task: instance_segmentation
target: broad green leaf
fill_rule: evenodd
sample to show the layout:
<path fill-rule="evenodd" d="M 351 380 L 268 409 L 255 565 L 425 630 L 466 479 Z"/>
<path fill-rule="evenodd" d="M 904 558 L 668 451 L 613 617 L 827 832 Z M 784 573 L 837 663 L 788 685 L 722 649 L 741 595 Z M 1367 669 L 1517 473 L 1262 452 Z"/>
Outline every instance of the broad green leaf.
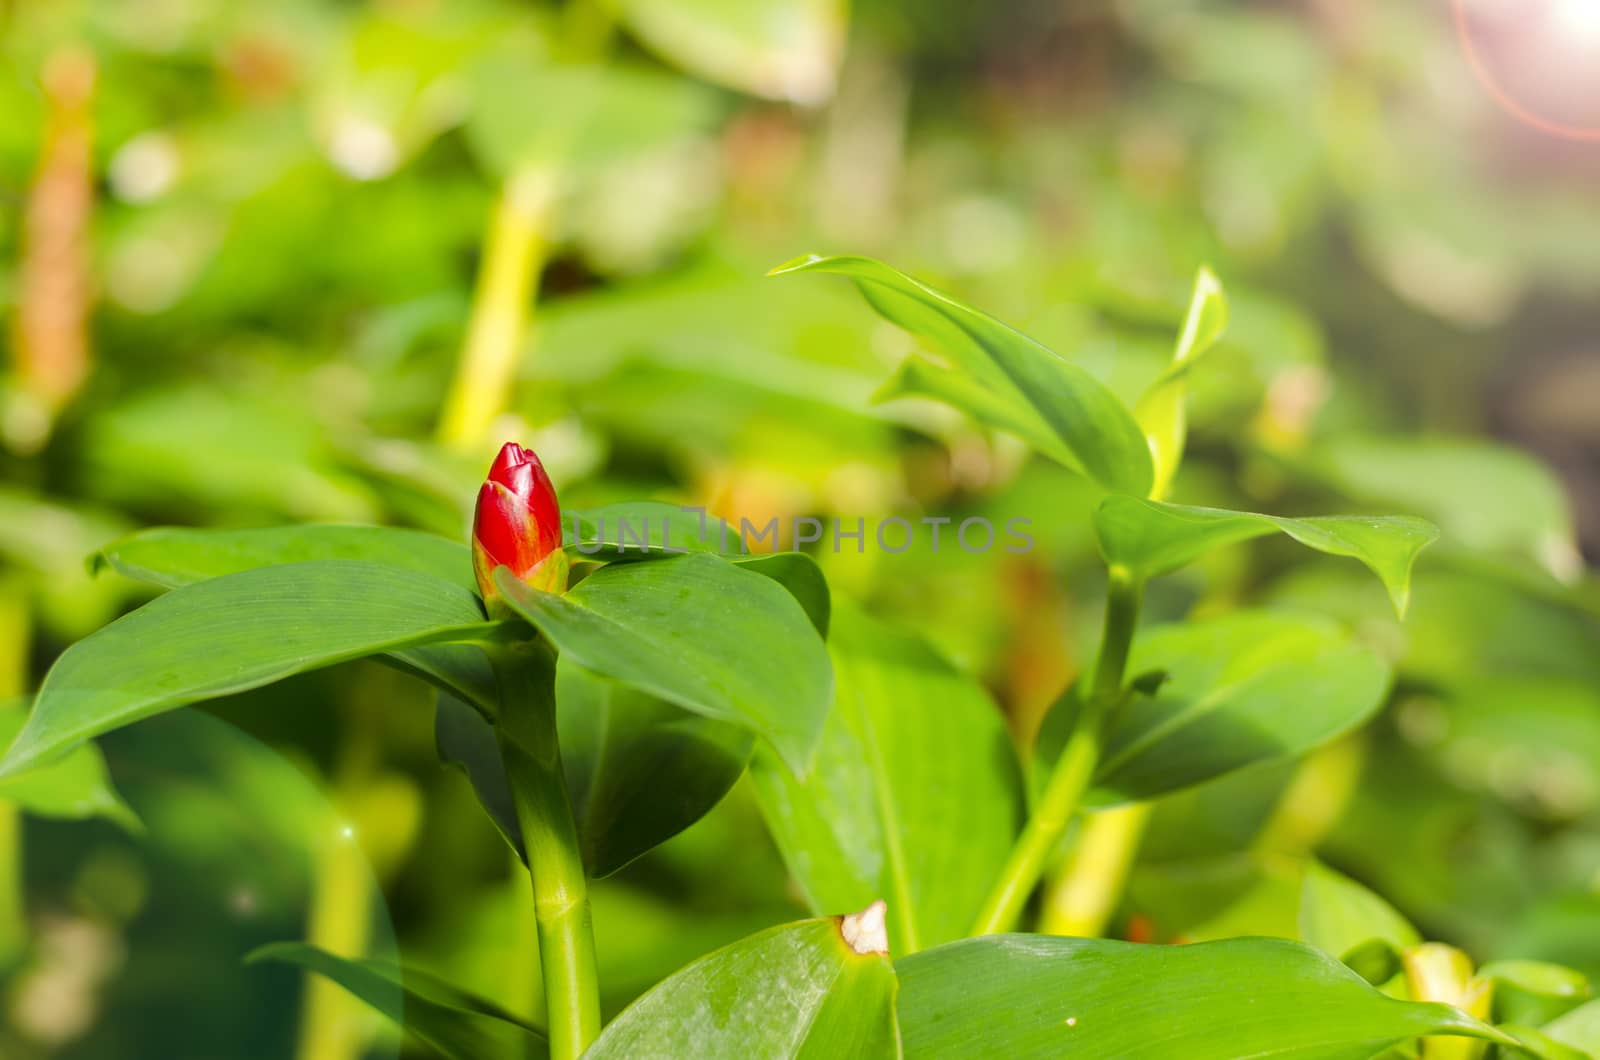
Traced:
<path fill-rule="evenodd" d="M 1588 998 L 1593 991 L 1588 978 L 1580 972 L 1562 965 L 1541 961 L 1518 959 L 1509 959 L 1489 962 L 1478 969 L 1477 978 L 1508 985 L 1527 993 L 1546 998 L 1581 999 Z"/>
<path fill-rule="evenodd" d="M 1214 548 L 1280 531 L 1304 545 L 1326 553 L 1355 558 L 1371 569 L 1382 581 L 1397 612 L 1403 615 L 1409 598 L 1410 573 L 1417 554 L 1439 536 L 1436 527 L 1422 519 L 1406 516 L 1339 516 L 1298 519 L 1150 501 L 1128 496 L 1107 496 L 1095 513 L 1095 526 L 1107 564 L 1125 569 L 1133 578 L 1144 579 L 1174 571 Z"/>
<path fill-rule="evenodd" d="M 874 394 L 875 401 L 884 402 L 904 397 L 929 399 L 949 406 L 986 425 L 1016 435 L 1056 462 L 1081 473 L 1083 469 L 1078 458 L 1025 404 L 1008 395 L 1002 386 L 993 387 L 962 370 L 944 367 L 920 355 L 906 357 L 892 377 Z"/>
<path fill-rule="evenodd" d="M 449 1060 L 539 1060 L 549 1055 L 544 1033 L 493 1003 L 471 996 L 426 974 L 377 960 L 341 958 L 309 944 L 289 942 L 265 945 L 248 955 L 248 963 L 277 962 L 289 964 L 328 978 Z"/>
<path fill-rule="evenodd" d="M 360 481 L 336 466 L 313 403 L 306 399 L 304 376 L 284 376 L 293 382 L 270 382 L 264 379 L 190 380 L 173 386 L 145 389 L 109 406 L 84 424 L 82 482 L 88 492 L 105 501 L 132 506 L 182 504 L 186 509 L 217 513 L 237 520 L 243 512 L 265 520 L 278 516 L 307 521 L 363 521 L 375 516 L 375 499 Z"/>
<path fill-rule="evenodd" d="M 11 775 L 86 739 L 178 706 L 258 687 L 300 672 L 355 658 L 424 644 L 487 636 L 497 627 L 485 621 L 475 594 L 429 575 L 361 561 L 321 560 L 238 572 L 177 589 L 114 622 L 66 650 L 46 677 L 25 727 L 0 764 L 0 776 Z"/>
<path fill-rule="evenodd" d="M 495 725 L 477 709 L 447 692 L 438 693 L 435 711 L 435 747 L 441 763 L 460 769 L 467 778 L 485 812 L 516 854 L 526 862 L 520 825 L 505 771 Z"/>
<path fill-rule="evenodd" d="M 1154 479 L 1150 494 L 1154 497 L 1165 497 L 1184 452 L 1187 420 L 1185 405 L 1188 371 L 1220 338 L 1228 323 L 1228 304 L 1220 282 L 1209 267 L 1202 267 L 1196 278 L 1190 303 L 1174 352 L 1171 364 L 1142 395 L 1135 408 L 1135 417 L 1146 436 L 1153 457 Z"/>
<path fill-rule="evenodd" d="M 585 863 L 592 877 L 607 876 L 698 820 L 723 797 L 743 773 L 752 747 L 748 730 L 689 713 L 665 701 L 590 672 L 568 659 L 561 659 L 557 673 L 558 724 L 563 763 Z M 493 722 L 451 695 L 440 694 L 434 731 L 441 760 L 464 771 L 487 814 L 520 858 L 526 856 Z"/>
<path fill-rule="evenodd" d="M 92 744 L 83 744 L 58 760 L 0 780 L 0 803 L 10 803 L 38 816 L 78 819 L 103 816 L 133 831 L 141 828 L 139 819 L 113 788 L 100 750 Z M 26 715 L 20 703 L 13 705 L 0 704 L 0 744 L 9 745 L 24 726 Z"/>
<path fill-rule="evenodd" d="M 886 953 L 874 949 L 881 940 L 881 918 L 873 932 L 870 920 L 881 908 L 846 917 L 831 916 L 771 928 L 713 953 L 676 973 L 624 1010 L 585 1055 L 592 1060 L 646 1057 L 749 1057 L 772 1058 L 899 1057 L 901 1052 L 895 1017 L 896 977 Z M 866 922 L 866 935 L 857 931 Z"/>
<path fill-rule="evenodd" d="M 860 907 L 881 896 L 890 902 L 889 931 L 895 953 L 908 953 L 963 936 L 1004 863 L 1021 823 L 1021 772 L 1000 712 L 978 682 L 956 670 L 919 638 L 846 606 L 838 612 L 829 645 L 835 672 L 835 699 L 810 773 L 800 781 L 777 763 L 758 757 L 752 774 L 767 823 L 813 910 Z"/>
<path fill-rule="evenodd" d="M 467 142 L 486 166 L 504 178 L 535 172 L 581 179 L 610 164 L 636 157 L 681 139 L 704 127 L 714 115 L 714 97 L 701 86 L 648 69 L 619 66 L 544 63 L 521 56 L 485 64 L 478 71 L 474 104 L 465 126 Z M 546 105 L 560 99 L 561 106 Z"/>
<path fill-rule="evenodd" d="M 1586 1052 L 1592 1055 L 1600 1055 L 1600 999 L 1582 1005 L 1545 1024 L 1541 1029 L 1544 1034 L 1555 1041 Z"/>
<path fill-rule="evenodd" d="M 329 524 L 310 524 L 244 530 L 161 527 L 141 531 L 105 546 L 91 561 L 96 568 L 109 567 L 130 578 L 169 589 L 220 576 L 261 567 L 318 560 L 355 560 L 372 562 L 434 576 L 471 591 L 476 589 L 468 546 L 425 532 L 388 527 Z"/>
<path fill-rule="evenodd" d="M 1542 1060 L 1594 1060 L 1594 1052 L 1588 1049 L 1577 1049 L 1547 1034 L 1543 1030 L 1513 1023 L 1502 1023 L 1497 1026 L 1498 1030 L 1516 1040 L 1521 1047 L 1520 1051 Z"/>
<path fill-rule="evenodd" d="M 629 27 L 647 46 L 691 73 L 758 96 L 807 104 L 818 104 L 830 96 L 845 38 L 846 0 L 681 0 L 668 4 L 642 0 L 621 0 L 620 10 Z"/>
<path fill-rule="evenodd" d="M 1276 939 L 1244 938 L 1180 946 L 1150 945 L 1044 936 L 1002 935 L 962 941 L 899 960 L 901 1029 L 907 1056 L 1116 1057 L 1132 1060 L 1232 1060 L 1253 1055 L 1312 1060 L 1357 1060 L 1419 1035 L 1450 1034 L 1507 1042 L 1506 1036 L 1448 1006 L 1400 1001 L 1387 997 L 1333 959 L 1301 944 Z"/>
<path fill-rule="evenodd" d="M 1103 806 L 1152 799 L 1255 764 L 1304 753 L 1361 724 L 1380 707 L 1389 685 L 1389 669 L 1373 650 L 1356 643 L 1332 622 L 1309 616 L 1246 611 L 1211 620 L 1150 628 L 1137 635 L 1129 660 L 1129 673 L 1161 672 L 1167 677 L 1153 695 L 1137 695 L 1116 715 L 1106 736 L 1100 767 L 1086 804 Z M 1073 690 L 1049 712 L 1039 731 L 1034 760 L 1034 782 L 1041 783 L 1071 731 L 1077 696 Z"/>
<path fill-rule="evenodd" d="M 658 502 L 624 502 L 595 509 L 563 513 L 565 546 L 573 557 L 614 562 L 658 558 L 694 552 L 715 553 L 784 585 L 797 599 L 822 635 L 826 635 L 830 602 L 826 582 L 816 562 L 801 552 L 749 554 L 738 528 L 699 509 Z"/>
<path fill-rule="evenodd" d="M 317 560 L 362 560 L 436 577 L 476 594 L 468 546 L 432 534 L 390 527 L 313 524 L 247 530 L 159 528 L 139 532 L 107 546 L 92 559 L 97 568 L 107 567 L 136 580 L 169 589 L 229 574 L 264 567 Z M 436 644 L 389 652 L 389 661 L 488 711 L 493 709 L 496 685 L 489 664 L 481 649 L 469 644 Z"/>
<path fill-rule="evenodd" d="M 620 503 L 589 510 L 572 510 L 563 513 L 564 545 L 574 558 L 609 560 L 650 558 L 688 552 L 709 552 L 730 555 L 746 552 L 736 527 L 696 509 L 662 502 L 646 501 Z"/>
<path fill-rule="evenodd" d="M 1456 786 L 1490 793 L 1539 819 L 1576 820 L 1600 808 L 1600 685 L 1591 680 L 1499 675 L 1491 671 L 1506 669 L 1489 652 L 1517 656 L 1521 642 L 1533 641 L 1541 652 L 1568 650 L 1535 623 L 1513 625 L 1521 615 L 1499 612 L 1476 616 L 1479 623 L 1506 622 L 1503 636 L 1490 629 L 1492 645 L 1487 653 L 1465 637 L 1447 645 L 1459 661 L 1445 675 L 1448 690 L 1440 697 L 1448 717 L 1447 761 Z M 1443 640 L 1456 631 L 1427 622 L 1428 612 L 1412 618 L 1411 626 L 1432 639 Z M 1584 650 L 1599 659 L 1594 632 L 1586 632 Z M 1429 613 L 1443 602 L 1429 594 Z M 1551 784 L 1553 775 L 1571 779 Z M 1408 628 L 1408 647 L 1415 643 Z M 1479 666 L 1492 673 L 1479 674 Z"/>
<path fill-rule="evenodd" d="M 1313 468 L 1346 494 L 1368 503 L 1403 505 L 1436 520 L 1453 542 L 1471 550 L 1517 552 L 1541 564 L 1558 577 L 1571 578 L 1581 567 L 1570 504 L 1558 476 L 1528 453 L 1478 438 L 1336 438 L 1319 447 Z"/>
<path fill-rule="evenodd" d="M 1144 917 L 1154 939 L 1165 942 L 1177 939 L 1199 942 L 1253 935 L 1295 938 L 1303 868 L 1288 858 L 1238 851 L 1168 858 L 1153 850 L 1132 866 L 1126 891 L 1128 907 Z"/>
<path fill-rule="evenodd" d="M 587 868 L 593 876 L 607 876 L 701 818 L 732 788 L 750 757 L 752 739 L 747 729 L 687 712 L 669 702 L 591 672 L 564 658 L 557 672 L 558 721 L 563 763 Z"/>
<path fill-rule="evenodd" d="M 1153 476 L 1150 449 L 1137 422 L 1111 391 L 1087 373 L 1016 330 L 875 260 L 858 257 L 810 257 L 779 266 L 772 274 L 817 271 L 844 275 L 854 280 L 875 311 L 916 335 L 951 361 L 949 370 L 919 360 L 890 386 L 890 397 L 919 392 L 949 402 L 985 424 L 1016 434 L 1047 455 L 1093 479 L 1108 490 L 1140 496 L 1148 494 Z"/>
<path fill-rule="evenodd" d="M 1380 940 L 1396 951 L 1419 945 L 1423 940 L 1414 927 L 1384 899 L 1348 877 L 1313 861 L 1308 864 L 1301 889 L 1300 938 L 1332 956 L 1343 956 L 1369 940 Z"/>
<path fill-rule="evenodd" d="M 801 552 L 781 552 L 762 555 L 736 557 L 731 560 L 742 568 L 772 579 L 784 587 L 798 602 L 820 636 L 827 638 L 829 630 L 832 605 L 831 594 L 824 575 L 815 560 Z"/>
<path fill-rule="evenodd" d="M 503 567 L 495 575 L 506 602 L 580 665 L 701 715 L 742 726 L 768 741 L 794 770 L 802 773 L 823 727 L 833 681 L 824 645 L 797 601 L 776 582 L 707 554 L 691 554 L 648 563 L 619 564 L 601 568 L 563 595 L 545 594 L 520 583 Z"/>

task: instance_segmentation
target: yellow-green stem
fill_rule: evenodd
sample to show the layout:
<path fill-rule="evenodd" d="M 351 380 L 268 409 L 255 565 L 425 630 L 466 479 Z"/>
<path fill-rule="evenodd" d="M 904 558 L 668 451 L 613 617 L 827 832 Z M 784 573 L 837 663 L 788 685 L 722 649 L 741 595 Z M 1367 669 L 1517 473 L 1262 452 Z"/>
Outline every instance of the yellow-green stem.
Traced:
<path fill-rule="evenodd" d="M 548 646 L 535 642 L 500 648 L 495 655 L 502 696 L 500 727 L 502 757 L 517 810 L 531 875 L 552 1060 L 575 1060 L 598 1035 L 600 1027 L 597 972 L 586 875 L 559 751 L 554 692 L 554 656 Z"/>
<path fill-rule="evenodd" d="M 1034 811 L 1012 851 L 1007 864 L 972 929 L 971 935 L 993 934 L 1011 930 L 1067 830 L 1099 763 L 1104 721 L 1120 701 L 1127 660 L 1138 615 L 1142 586 L 1121 568 L 1111 568 L 1103 635 L 1089 696 Z"/>
<path fill-rule="evenodd" d="M 340 957 L 357 958 L 364 956 L 369 945 L 374 884 L 371 867 L 359 838 L 354 819 L 347 816 L 327 822 L 314 856 L 306 935 L 308 943 Z M 296 1060 L 355 1060 L 365 1052 L 372 1027 L 368 1010 L 340 987 L 321 976 L 306 979 L 305 1007 L 300 1028 Z M 381 756 L 381 718 L 360 701 L 350 713 L 346 735 L 332 777 L 335 808 L 342 814 L 371 781 Z"/>
<path fill-rule="evenodd" d="M 492 422 L 505 410 L 548 249 L 549 226 L 556 185 L 555 173 L 531 166 L 514 174 L 504 185 L 489 224 L 465 342 L 455 378 L 448 393 L 439 427 L 440 441 L 458 448 L 469 448 L 483 441 Z"/>
<path fill-rule="evenodd" d="M 23 876 L 23 820 L 19 808 L 13 803 L 0 801 L 0 972 L 22 956 L 27 946 L 28 934 Z M 27 684 L 27 662 L 31 637 L 30 599 L 21 575 L 0 576 L 0 708 L 21 695 Z M 20 709 L 20 703 L 8 709 Z"/>
<path fill-rule="evenodd" d="M 1366 758 L 1366 743 L 1363 733 L 1353 733 L 1312 753 L 1299 766 L 1271 816 L 1258 833 L 1252 847 L 1259 852 L 1286 854 L 1306 854 L 1314 850 L 1338 821 L 1355 793 Z"/>
<path fill-rule="evenodd" d="M 321 847 L 316 851 L 307 937 L 310 943 L 339 957 L 361 957 L 367 948 L 371 889 L 368 864 L 359 843 L 345 825 L 333 824 L 326 830 Z M 366 1010 L 338 986 L 320 976 L 307 977 L 304 1015 L 301 1024 L 297 1060 L 353 1060 L 364 1052 L 370 1022 Z"/>
<path fill-rule="evenodd" d="M 1039 929 L 1046 934 L 1085 937 L 1101 936 L 1120 899 L 1149 819 L 1151 804 L 1136 803 L 1087 816 L 1071 853 L 1047 892 Z"/>

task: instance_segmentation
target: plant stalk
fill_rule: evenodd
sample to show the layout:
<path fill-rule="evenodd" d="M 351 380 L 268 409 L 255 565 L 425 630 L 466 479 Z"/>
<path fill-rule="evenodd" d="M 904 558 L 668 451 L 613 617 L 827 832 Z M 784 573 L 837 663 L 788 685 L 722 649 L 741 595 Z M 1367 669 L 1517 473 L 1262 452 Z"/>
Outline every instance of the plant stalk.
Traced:
<path fill-rule="evenodd" d="M 305 937 L 314 945 L 338 956 L 353 958 L 363 955 L 369 942 L 372 889 L 368 865 L 359 841 L 342 826 L 330 823 L 315 854 L 311 903 Z M 307 977 L 302 1020 L 296 1054 L 297 1060 L 354 1060 L 366 1050 L 370 1019 L 364 1008 L 334 983 L 320 977 Z"/>
<path fill-rule="evenodd" d="M 1121 698 L 1125 669 L 1138 616 L 1142 585 L 1120 568 L 1111 568 L 1103 634 L 1089 696 L 1035 810 L 1014 847 L 1007 864 L 974 925 L 971 935 L 993 934 L 1011 930 L 1067 830 L 1099 764 L 1104 723 Z"/>
<path fill-rule="evenodd" d="M 491 217 L 462 356 L 447 397 L 438 430 L 440 441 L 457 448 L 467 449 L 482 441 L 494 419 L 505 410 L 528 322 L 548 252 L 548 233 L 556 185 L 555 174 L 540 168 L 526 168 L 506 181 Z"/>
<path fill-rule="evenodd" d="M 23 815 L 17 804 L 0 801 L 0 972 L 7 970 L 25 953 L 29 940 L 24 879 Z M 9 573 L 0 576 L 0 710 L 21 710 L 23 705 L 20 698 L 27 684 L 27 665 L 32 629 L 30 596 L 21 575 Z"/>
<path fill-rule="evenodd" d="M 351 713 L 341 752 L 330 777 L 338 819 L 326 822 L 313 857 L 310 903 L 305 931 L 308 942 L 340 957 L 356 958 L 365 954 L 370 942 L 376 883 L 358 832 L 359 819 L 350 812 L 377 772 L 381 751 L 381 732 L 376 718 L 358 702 Z M 296 1060 L 355 1060 L 365 1052 L 372 1032 L 367 1010 L 339 986 L 322 977 L 307 977 Z"/>
<path fill-rule="evenodd" d="M 500 723 L 501 751 L 521 827 L 531 875 L 552 1060 L 576 1060 L 600 1032 L 597 970 L 586 876 L 559 750 L 554 689 L 555 656 L 547 644 L 533 642 L 501 648 L 495 655 L 503 696 Z"/>
<path fill-rule="evenodd" d="M 1089 815 L 1073 849 L 1053 883 L 1047 889 L 1039 930 L 1046 934 L 1080 937 L 1101 937 L 1118 904 L 1149 819 L 1152 805 L 1143 801 Z"/>

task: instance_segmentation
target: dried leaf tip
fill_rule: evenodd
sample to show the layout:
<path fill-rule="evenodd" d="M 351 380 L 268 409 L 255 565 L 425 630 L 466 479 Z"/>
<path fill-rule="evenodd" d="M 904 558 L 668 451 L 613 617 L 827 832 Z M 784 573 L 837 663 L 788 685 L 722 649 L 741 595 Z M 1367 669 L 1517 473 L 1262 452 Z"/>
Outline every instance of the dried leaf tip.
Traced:
<path fill-rule="evenodd" d="M 860 912 L 845 915 L 840 920 L 840 931 L 844 940 L 854 952 L 860 955 L 888 955 L 889 949 L 886 926 L 887 903 L 880 898 Z"/>

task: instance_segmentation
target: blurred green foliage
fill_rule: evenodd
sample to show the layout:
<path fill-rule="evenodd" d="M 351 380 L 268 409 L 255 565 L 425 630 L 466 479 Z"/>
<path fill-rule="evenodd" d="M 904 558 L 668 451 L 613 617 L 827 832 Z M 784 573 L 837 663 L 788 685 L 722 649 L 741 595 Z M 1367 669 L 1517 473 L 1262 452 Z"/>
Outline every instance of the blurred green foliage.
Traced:
<path fill-rule="evenodd" d="M 482 463 L 505 436 L 538 448 L 570 507 L 649 496 L 746 518 L 1029 517 L 1038 546 L 1029 555 L 858 551 L 829 534 L 816 551 L 836 591 L 917 629 L 987 684 L 1023 734 L 1091 649 L 1101 593 L 1086 484 L 933 404 L 871 398 L 913 344 L 832 283 L 762 280 L 768 266 L 808 250 L 885 256 L 1036 336 L 1132 403 L 1166 369 L 1195 268 L 1207 262 L 1228 286 L 1230 328 L 1188 381 L 1190 441 L 1171 499 L 1295 515 L 1338 509 L 1415 511 L 1444 530 L 1420 564 L 1405 625 L 1364 573 L 1269 540 L 1216 554 L 1152 590 L 1147 609 L 1159 621 L 1265 603 L 1340 620 L 1397 673 L 1389 706 L 1364 730 L 1307 761 L 1247 771 L 1160 801 L 1114 927 L 1169 938 L 1293 932 L 1302 882 L 1282 861 L 1313 852 L 1385 896 L 1425 934 L 1490 957 L 1556 959 L 1600 976 L 1600 592 L 1584 561 L 1600 548 L 1595 155 L 1515 124 L 1465 67 L 1443 5 L 1182 0 L 991 5 L 865 0 L 463 2 L 13 0 L 0 6 L 0 298 L 10 356 L 0 390 L 0 697 L 26 694 L 65 645 L 145 597 L 130 581 L 85 573 L 85 556 L 136 526 L 379 521 L 461 535 Z M 214 1055 L 225 1034 L 264 1058 L 293 1049 L 299 982 L 287 969 L 239 963 L 259 943 L 302 933 L 327 821 L 358 821 L 372 945 L 510 1006 L 535 995 L 513 972 L 531 926 L 505 847 L 458 774 L 438 767 L 426 694 L 364 663 L 236 698 L 216 720 L 169 718 L 106 740 L 110 773 L 144 828 L 29 817 L 23 863 L 35 947 L 10 976 L 0 1054 L 81 1058 Z M 743 783 L 708 818 L 594 889 L 601 974 L 611 1012 L 685 962 L 804 910 Z M 552 175 L 545 253 L 503 414 L 466 448 L 432 442 L 469 325 L 496 200 L 531 172 Z M 400 1046 L 365 1024 L 374 1055 Z"/>

